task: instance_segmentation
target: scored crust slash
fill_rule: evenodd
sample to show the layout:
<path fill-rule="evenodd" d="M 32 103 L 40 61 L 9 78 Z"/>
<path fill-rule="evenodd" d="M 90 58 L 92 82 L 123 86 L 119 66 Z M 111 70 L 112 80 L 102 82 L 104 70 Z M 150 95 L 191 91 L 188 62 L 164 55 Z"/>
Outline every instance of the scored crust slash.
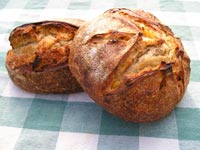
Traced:
<path fill-rule="evenodd" d="M 107 111 L 125 120 L 133 122 L 146 122 L 160 119 L 169 114 L 175 107 L 182 98 L 189 82 L 190 72 L 190 60 L 179 38 L 176 38 L 170 28 L 163 24 L 152 14 L 141 10 L 131 10 L 123 8 L 121 9 L 114 8 L 107 11 L 91 21 L 86 23 L 79 28 L 74 38 L 69 57 L 69 64 L 72 72 L 83 88 L 93 100 L 101 106 Z"/>

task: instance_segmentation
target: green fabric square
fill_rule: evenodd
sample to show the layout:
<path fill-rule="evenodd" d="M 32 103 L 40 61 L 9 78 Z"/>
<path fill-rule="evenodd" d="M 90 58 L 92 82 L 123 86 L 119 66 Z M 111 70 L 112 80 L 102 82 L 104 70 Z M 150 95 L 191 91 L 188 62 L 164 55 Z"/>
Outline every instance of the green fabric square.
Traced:
<path fill-rule="evenodd" d="M 176 115 L 177 124 L 178 130 L 178 138 L 181 140 L 200 140 L 200 124 L 199 126 L 200 120 L 200 109 L 194 108 L 177 108 L 175 109 Z"/>
<path fill-rule="evenodd" d="M 166 138 L 170 138 L 177 139 L 178 137 L 176 121 L 175 113 L 173 111 L 170 115 L 158 121 L 156 121 L 148 123 L 141 123 L 140 126 L 140 136 L 151 137 Z"/>
<path fill-rule="evenodd" d="M 98 133 L 99 131 L 100 122 L 101 118 L 101 114 L 102 110 L 99 106 L 94 103 L 75 102 L 68 102 L 67 106 L 66 107 L 61 128 L 61 131 L 79 132 L 88 133 Z"/>
<path fill-rule="evenodd" d="M 191 63 L 191 73 L 190 80 L 193 81 L 200 82 L 200 61 L 198 60 L 192 60 Z"/>
<path fill-rule="evenodd" d="M 0 52 L 0 71 L 5 72 L 6 70 L 5 64 L 6 52 Z"/>
<path fill-rule="evenodd" d="M 0 0 L 0 9 L 4 8 L 8 2 L 10 0 Z"/>
<path fill-rule="evenodd" d="M 139 137 L 129 136 L 124 136 L 108 135 L 100 135 L 98 145 L 98 150 L 139 150 Z"/>
<path fill-rule="evenodd" d="M 43 130 L 49 130 L 56 131 L 60 130 L 60 126 L 61 124 L 64 111 L 66 104 L 66 102 L 58 101 L 52 101 L 35 99 L 32 104 L 28 113 L 28 116 L 24 125 L 24 128 L 36 129 Z"/>
<path fill-rule="evenodd" d="M 127 122 L 115 116 L 104 111 L 103 110 L 102 116 L 100 132 L 100 134 L 111 135 L 123 135 L 134 136 L 138 136 L 139 134 L 139 124 L 135 123 Z"/>
<path fill-rule="evenodd" d="M 170 0 L 160 0 L 160 10 L 163 11 L 171 11 L 180 12 L 178 11 L 183 12 L 184 11 L 184 7 L 183 2 L 179 1 L 172 0 L 168 1 Z"/>
<path fill-rule="evenodd" d="M 184 140 L 180 140 L 179 142 L 179 146 L 180 150 L 199 150 L 200 148 L 200 141 L 196 141 L 188 140 L 190 141 Z"/>
<path fill-rule="evenodd" d="M 53 150 L 55 149 L 58 136 L 59 133 L 54 131 L 35 130 L 29 129 L 23 129 L 23 130 L 14 148 L 16 150 Z"/>
<path fill-rule="evenodd" d="M 71 0 L 68 6 L 68 9 L 89 9 L 91 4 L 91 0 L 84 0 L 86 1 L 80 0 L 73 0 L 72 2 Z"/>
<path fill-rule="evenodd" d="M 170 25 L 170 27 L 174 33 L 176 37 L 178 37 L 182 39 L 180 40 L 185 40 L 192 41 L 193 39 L 192 33 L 190 27 L 188 26 L 174 25 Z"/>
<path fill-rule="evenodd" d="M 32 102 L 32 99 L 13 98 L 11 97 L 0 97 L 0 125 L 3 126 L 24 127 L 23 126 L 25 121 L 27 117 L 27 114 Z"/>
<path fill-rule="evenodd" d="M 44 9 L 48 3 L 50 1 L 48 0 L 29 0 L 25 7 L 25 9 Z"/>

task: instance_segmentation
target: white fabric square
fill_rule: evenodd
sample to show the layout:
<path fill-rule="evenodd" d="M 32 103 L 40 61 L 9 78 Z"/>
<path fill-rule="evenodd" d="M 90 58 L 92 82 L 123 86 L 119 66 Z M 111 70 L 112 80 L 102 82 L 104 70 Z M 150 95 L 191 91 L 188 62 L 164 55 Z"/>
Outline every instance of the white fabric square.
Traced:
<path fill-rule="evenodd" d="M 177 139 L 170 139 L 158 138 L 144 137 L 140 137 L 139 140 L 139 150 L 179 150 L 179 143 Z"/>
<path fill-rule="evenodd" d="M 69 96 L 68 101 L 77 102 L 93 102 L 94 104 L 94 101 L 84 92 L 80 92 L 82 93 L 78 93 L 70 94 Z"/>
<path fill-rule="evenodd" d="M 97 148 L 98 141 L 99 135 L 92 134 L 78 133 L 62 132 L 60 132 L 59 135 L 56 147 L 56 150 L 64 150 L 62 149 L 69 150 L 96 150 Z"/>
<path fill-rule="evenodd" d="M 35 94 L 31 93 L 21 89 L 15 85 L 14 84 L 12 81 L 9 81 L 2 94 L 2 96 L 9 97 L 13 97 L 28 98 L 34 98 L 35 96 Z"/>
<path fill-rule="evenodd" d="M 198 51 L 198 47 L 196 47 L 196 42 L 192 41 L 190 41 L 182 40 L 182 41 L 184 48 L 189 56 L 191 60 L 199 60 L 200 58 L 200 52 Z"/>
<path fill-rule="evenodd" d="M 175 12 L 165 11 L 160 11 L 154 10 L 156 11 L 151 11 L 151 13 L 152 13 L 164 24 L 169 25 L 167 26 L 172 25 L 185 25 L 189 26 L 189 22 L 186 21 L 186 17 L 185 15 L 186 13 L 179 12 L 173 13 Z"/>
<path fill-rule="evenodd" d="M 196 18 L 200 18 L 200 13 L 194 12 L 184 12 L 183 14 L 185 15 L 187 19 L 182 21 L 185 21 L 185 25 L 188 26 L 195 26 L 199 25 L 200 21 L 200 20 Z"/>
<path fill-rule="evenodd" d="M 69 6 L 70 0 L 63 0 L 59 1 L 59 2 L 58 4 L 57 0 L 49 0 L 47 5 L 46 8 L 51 9 L 56 9 L 54 8 L 59 9 L 63 9 L 67 8 L 68 4 Z"/>
<path fill-rule="evenodd" d="M 159 10 L 160 8 L 160 4 L 159 6 L 160 2 L 159 0 L 148 1 L 144 0 L 137 0 L 137 8 L 140 9 L 142 8 L 144 10 L 149 10 L 147 11 L 152 10 Z"/>
<path fill-rule="evenodd" d="M 7 52 L 10 48 L 11 50 L 11 47 L 8 41 L 9 35 L 10 34 L 5 33 L 1 33 L 0 36 L 0 42 L 1 40 L 0 44 L 1 50 L 0 51 L 3 52 Z M 10 28 L 11 27 L 10 24 L 6 23 L 5 24 L 1 23 L 0 27 L 3 28 Z"/>
<path fill-rule="evenodd" d="M 12 150 L 14 147 L 18 138 L 19 138 L 20 134 L 22 130 L 21 128 L 8 127 L 4 127 L 0 126 L 0 150 Z"/>
<path fill-rule="evenodd" d="M 109 0 L 102 0 L 100 1 L 96 2 L 98 1 L 91 1 L 91 9 L 100 9 L 101 8 L 102 9 L 103 8 L 105 12 L 108 8 L 109 9 L 114 7 L 114 2 L 116 1 L 112 0 L 107 1 Z"/>

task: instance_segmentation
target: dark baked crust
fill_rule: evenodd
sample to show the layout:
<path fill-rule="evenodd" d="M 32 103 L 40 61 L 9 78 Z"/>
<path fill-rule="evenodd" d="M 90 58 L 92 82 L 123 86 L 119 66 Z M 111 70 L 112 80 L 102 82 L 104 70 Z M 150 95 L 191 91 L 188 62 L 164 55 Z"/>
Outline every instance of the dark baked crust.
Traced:
<path fill-rule="evenodd" d="M 87 23 L 80 27 L 74 39 L 71 52 L 70 51 L 69 63 L 71 71 L 87 93 L 100 105 L 107 111 L 128 121 L 137 122 L 146 122 L 160 119 L 170 113 L 182 98 L 188 85 L 190 73 L 190 60 L 183 47 L 180 39 L 176 38 L 170 28 L 162 24 L 156 17 L 149 13 L 140 10 L 116 9 L 112 9 L 107 11 L 89 23 Z"/>
<path fill-rule="evenodd" d="M 70 23 L 62 21 L 43 21 L 40 22 L 25 24 L 14 29 L 11 33 L 9 38 L 12 49 L 8 51 L 6 59 L 6 67 L 11 78 L 14 83 L 20 87 L 28 91 L 38 93 L 70 93 L 83 91 L 81 87 L 73 76 L 69 69 L 68 58 L 72 40 L 73 40 L 75 33 L 79 27 L 79 24 Z M 78 23 L 82 24 L 84 22 L 78 19 L 76 23 L 80 22 Z"/>

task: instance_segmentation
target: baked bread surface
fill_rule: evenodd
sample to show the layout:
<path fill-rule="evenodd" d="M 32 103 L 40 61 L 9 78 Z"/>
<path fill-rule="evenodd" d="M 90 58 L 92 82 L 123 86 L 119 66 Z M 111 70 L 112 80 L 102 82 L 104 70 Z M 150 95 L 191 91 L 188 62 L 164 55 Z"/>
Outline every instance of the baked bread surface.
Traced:
<path fill-rule="evenodd" d="M 40 93 L 70 93 L 82 91 L 82 89 L 76 80 L 71 73 L 69 69 L 68 60 L 69 53 L 72 41 L 76 32 L 80 24 L 84 22 L 80 20 L 76 20 L 76 26 L 73 21 L 72 23 L 65 22 L 69 20 L 64 20 L 62 21 L 45 21 L 27 24 L 18 27 L 14 29 L 11 33 L 9 38 L 12 49 L 8 51 L 6 59 L 6 67 L 11 78 L 15 84 L 24 89 L 31 92 Z"/>
<path fill-rule="evenodd" d="M 162 118 L 171 112 L 182 98 L 189 82 L 190 70 L 190 60 L 179 38 L 176 38 L 170 28 L 162 24 L 156 17 L 149 13 L 141 10 L 117 9 L 110 9 L 92 21 L 81 26 L 77 32 L 72 45 L 72 49 L 70 53 L 69 60 L 70 69 L 78 81 L 93 100 L 101 106 L 107 111 L 125 120 L 133 122 L 145 122 L 157 120 Z"/>

